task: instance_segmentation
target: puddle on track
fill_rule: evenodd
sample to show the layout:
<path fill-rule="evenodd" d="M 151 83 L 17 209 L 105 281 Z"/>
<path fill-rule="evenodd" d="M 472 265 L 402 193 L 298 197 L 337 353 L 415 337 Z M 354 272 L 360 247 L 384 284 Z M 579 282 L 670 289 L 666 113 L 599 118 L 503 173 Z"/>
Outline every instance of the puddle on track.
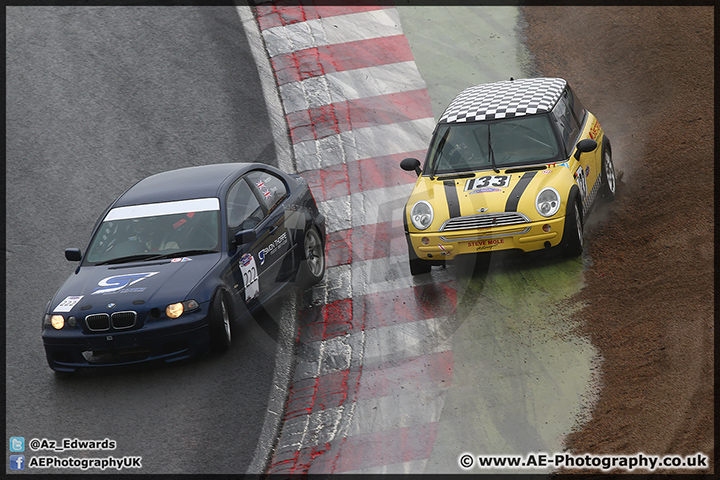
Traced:
<path fill-rule="evenodd" d="M 457 291 L 456 329 L 451 339 L 454 362 L 452 384 L 446 391 L 437 439 L 431 456 L 426 465 L 426 473 L 460 472 L 458 461 L 461 454 L 486 455 L 525 455 L 532 452 L 561 453 L 564 436 L 587 420 L 598 390 L 599 356 L 589 340 L 573 333 L 574 322 L 569 317 L 583 305 L 570 302 L 570 298 L 583 287 L 586 257 L 570 260 L 555 256 L 523 256 L 531 258 L 500 258 L 496 254 L 488 265 L 474 267 L 472 262 L 459 263 L 453 268 Z M 504 470 L 496 472 L 515 473 L 543 473 L 550 470 Z M 493 471 L 474 467 L 468 472 L 489 473 Z"/>

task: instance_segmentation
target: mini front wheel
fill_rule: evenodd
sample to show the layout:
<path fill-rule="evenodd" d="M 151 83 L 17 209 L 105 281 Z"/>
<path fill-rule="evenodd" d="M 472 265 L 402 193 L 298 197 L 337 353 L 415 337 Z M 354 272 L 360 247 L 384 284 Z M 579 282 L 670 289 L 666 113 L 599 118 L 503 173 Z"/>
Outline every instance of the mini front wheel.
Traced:
<path fill-rule="evenodd" d="M 583 225 L 577 201 L 570 199 L 568 207 L 568 213 L 565 218 L 563 238 L 563 254 L 568 257 L 576 257 L 581 255 L 583 250 Z"/>

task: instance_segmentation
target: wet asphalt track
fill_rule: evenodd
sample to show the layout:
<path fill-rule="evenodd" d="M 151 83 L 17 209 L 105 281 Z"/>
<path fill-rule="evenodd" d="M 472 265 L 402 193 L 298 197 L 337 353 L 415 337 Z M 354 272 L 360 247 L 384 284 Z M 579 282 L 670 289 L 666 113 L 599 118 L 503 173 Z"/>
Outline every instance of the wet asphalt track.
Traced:
<path fill-rule="evenodd" d="M 92 452 L 94 456 L 142 456 L 143 473 L 245 473 L 254 453 L 264 416 L 274 368 L 276 324 L 250 322 L 235 332 L 236 343 L 226 355 L 205 357 L 178 365 L 119 369 L 109 372 L 90 372 L 70 379 L 56 377 L 46 364 L 40 336 L 40 322 L 46 303 L 76 265 L 63 259 L 65 247 L 85 248 L 97 216 L 123 191 L 150 174 L 185 166 L 233 161 L 259 161 L 276 164 L 274 148 L 256 69 L 236 9 L 183 7 L 163 8 L 46 8 L 14 7 L 7 8 L 7 122 L 6 391 L 6 436 L 61 440 L 65 438 L 114 439 L 118 446 L 113 452 Z M 89 452 L 64 452 L 57 456 L 88 456 Z"/>

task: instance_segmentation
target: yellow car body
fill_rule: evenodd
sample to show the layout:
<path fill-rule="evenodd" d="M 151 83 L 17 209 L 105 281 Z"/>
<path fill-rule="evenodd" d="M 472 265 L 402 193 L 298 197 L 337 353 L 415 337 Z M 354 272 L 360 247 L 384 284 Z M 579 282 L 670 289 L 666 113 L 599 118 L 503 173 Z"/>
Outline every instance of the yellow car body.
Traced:
<path fill-rule="evenodd" d="M 581 105 L 563 79 L 526 79 L 482 85 L 463 90 L 448 107 L 436 126 L 422 172 L 418 160 L 406 158 L 401 165 L 403 169 L 417 171 L 419 176 L 405 208 L 404 221 L 412 274 L 427 273 L 432 265 L 438 265 L 459 255 L 515 249 L 527 252 L 559 246 L 571 256 L 580 255 L 583 244 L 583 223 L 600 195 L 612 198 L 615 192 L 615 178 L 609 142 L 597 119 Z M 514 110 L 513 98 L 528 99 L 528 90 L 540 107 L 531 105 L 522 112 L 486 114 L 503 102 L 506 109 Z"/>

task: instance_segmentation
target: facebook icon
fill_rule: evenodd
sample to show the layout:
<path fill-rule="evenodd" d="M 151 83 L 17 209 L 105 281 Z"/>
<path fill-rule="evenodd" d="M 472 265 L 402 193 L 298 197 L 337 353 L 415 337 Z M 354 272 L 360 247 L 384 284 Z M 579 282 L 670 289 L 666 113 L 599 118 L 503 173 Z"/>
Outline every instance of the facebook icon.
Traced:
<path fill-rule="evenodd" d="M 13 470 L 24 470 L 25 463 L 25 459 L 24 455 L 11 455 L 10 458 L 10 469 Z"/>

